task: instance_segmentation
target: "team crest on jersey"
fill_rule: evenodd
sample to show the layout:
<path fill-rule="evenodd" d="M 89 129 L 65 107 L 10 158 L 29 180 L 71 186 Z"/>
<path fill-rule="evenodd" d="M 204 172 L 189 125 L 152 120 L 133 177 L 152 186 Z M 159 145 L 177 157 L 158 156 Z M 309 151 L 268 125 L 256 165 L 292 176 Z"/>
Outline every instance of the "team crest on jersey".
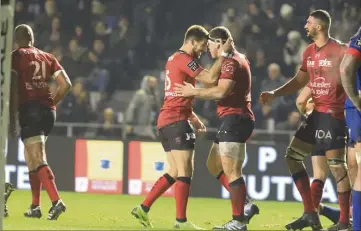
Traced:
<path fill-rule="evenodd" d="M 187 64 L 188 68 L 194 72 L 198 70 L 199 66 L 199 64 L 194 60 L 193 60 Z"/>

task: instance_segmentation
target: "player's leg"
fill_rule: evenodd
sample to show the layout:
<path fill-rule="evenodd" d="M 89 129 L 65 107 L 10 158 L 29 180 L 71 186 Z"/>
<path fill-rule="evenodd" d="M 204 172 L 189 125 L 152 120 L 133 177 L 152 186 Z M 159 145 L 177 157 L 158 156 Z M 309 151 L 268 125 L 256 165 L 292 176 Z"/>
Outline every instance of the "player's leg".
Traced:
<path fill-rule="evenodd" d="M 247 191 L 245 182 L 242 171 L 246 153 L 246 145 L 245 143 L 251 135 L 254 128 L 254 122 L 248 118 L 245 118 L 239 115 L 230 115 L 222 117 L 223 123 L 218 134 L 219 146 L 219 153 L 224 173 L 226 175 L 229 185 L 230 198 L 232 206 L 232 220 L 221 226 L 218 226 L 213 229 L 238 230 L 248 230 L 246 225 L 248 222 L 245 218 L 244 213 L 244 209 Z"/>
<path fill-rule="evenodd" d="M 350 201 L 351 189 L 350 182 L 348 177 L 347 168 L 345 160 L 345 148 L 340 149 L 327 150 L 326 155 L 328 160 L 328 164 L 332 174 L 333 175 L 337 185 L 338 199 L 340 210 L 340 216 L 338 224 L 329 228 L 329 230 L 336 230 L 334 229 L 337 225 L 338 230 L 342 230 L 342 226 L 347 231 L 349 223 L 350 207 Z"/>
<path fill-rule="evenodd" d="M 357 175 L 355 182 L 353 186 L 352 196 L 353 212 L 353 230 L 361 230 L 361 143 L 358 142 L 356 145 L 356 150 L 355 154 L 356 160 L 358 166 Z"/>
<path fill-rule="evenodd" d="M 176 179 L 178 175 L 177 168 L 175 161 L 171 153 L 169 142 L 167 138 L 167 134 L 163 134 L 164 132 L 162 128 L 159 132 L 161 141 L 163 148 L 166 153 L 169 166 L 168 172 L 159 178 L 153 186 L 142 203 L 133 209 L 131 213 L 134 217 L 138 219 L 141 224 L 145 227 L 153 227 L 148 217 L 148 213 L 153 203 L 165 192 L 174 184 Z M 167 128 L 166 131 L 167 133 Z"/>
<path fill-rule="evenodd" d="M 29 180 L 31 188 L 32 196 L 32 202 L 30 206 L 26 212 L 24 214 L 25 217 L 32 218 L 41 218 L 42 214 L 41 211 L 40 202 L 40 198 L 42 186 L 42 184 L 40 180 L 37 175 L 36 166 L 36 162 L 34 162 L 33 158 L 29 154 L 25 148 L 24 150 L 25 160 L 28 166 L 29 172 Z"/>
<path fill-rule="evenodd" d="M 312 155 L 313 179 L 314 177 L 314 179 L 311 185 L 311 190 L 312 200 L 314 208 L 318 209 L 319 208 L 322 197 L 324 185 L 324 183 L 326 180 L 329 173 L 329 170 L 326 157 L 325 157 L 324 153 L 316 153 Z"/>

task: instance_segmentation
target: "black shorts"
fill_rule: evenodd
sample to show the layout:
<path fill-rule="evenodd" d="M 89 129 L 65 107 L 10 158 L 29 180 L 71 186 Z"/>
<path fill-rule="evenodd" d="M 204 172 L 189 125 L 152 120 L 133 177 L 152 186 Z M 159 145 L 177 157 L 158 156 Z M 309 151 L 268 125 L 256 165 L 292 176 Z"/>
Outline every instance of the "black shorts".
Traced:
<path fill-rule="evenodd" d="M 31 101 L 23 104 L 19 109 L 19 122 L 21 129 L 21 139 L 23 140 L 31 137 L 43 135 L 48 136 L 52 129 L 54 125 L 56 118 L 56 114 L 55 110 L 47 106 L 43 105 L 36 101 Z"/>
<path fill-rule="evenodd" d="M 306 119 L 295 133 L 295 137 L 307 143 L 315 145 L 315 150 L 312 154 L 312 156 L 321 156 L 325 155 L 325 152 L 329 150 L 345 148 L 347 144 L 348 131 L 346 125 L 345 120 L 336 119 L 329 114 L 313 111 L 311 115 Z"/>
<path fill-rule="evenodd" d="M 221 118 L 221 124 L 218 132 L 214 141 L 214 143 L 225 142 L 233 142 L 244 143 L 248 140 L 252 133 L 254 128 L 254 121 L 249 118 L 248 116 L 233 114 L 229 115 L 226 115 Z"/>
<path fill-rule="evenodd" d="M 195 134 L 191 126 L 188 121 L 182 120 L 184 121 L 179 121 L 169 125 L 167 125 L 159 129 L 159 134 L 161 141 L 163 147 L 165 152 L 168 152 L 172 150 L 193 150 L 195 145 Z"/>

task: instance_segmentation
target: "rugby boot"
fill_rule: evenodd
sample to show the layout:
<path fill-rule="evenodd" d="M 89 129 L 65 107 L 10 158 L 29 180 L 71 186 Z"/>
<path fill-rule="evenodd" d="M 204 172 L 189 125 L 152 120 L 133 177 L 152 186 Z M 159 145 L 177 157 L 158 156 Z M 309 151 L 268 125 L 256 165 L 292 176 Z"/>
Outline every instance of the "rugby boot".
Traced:
<path fill-rule="evenodd" d="M 350 225 L 348 224 L 343 224 L 337 223 L 325 229 L 322 230 L 325 231 L 344 231 L 353 230 L 348 228 L 350 228 Z"/>
<path fill-rule="evenodd" d="M 235 220 L 231 219 L 233 220 L 231 220 L 223 225 L 219 226 L 217 226 L 213 227 L 213 230 L 229 230 L 242 231 L 246 231 L 247 229 L 246 223 Z"/>
<path fill-rule="evenodd" d="M 301 217 L 294 221 L 286 225 L 285 228 L 288 230 L 301 230 L 307 227 L 311 227 L 313 231 L 318 231 L 322 229 L 322 228 L 319 217 L 317 212 L 305 212 Z"/>
<path fill-rule="evenodd" d="M 176 221 L 174 225 L 175 230 L 176 229 L 185 230 L 206 230 L 203 228 L 199 227 L 192 223 L 187 221 L 185 222 L 180 222 Z"/>
<path fill-rule="evenodd" d="M 28 210 L 24 213 L 24 216 L 28 218 L 40 218 L 42 217 L 41 208 L 40 206 L 35 205 L 31 205 Z"/>
<path fill-rule="evenodd" d="M 257 214 L 259 214 L 259 209 L 257 205 L 251 202 L 253 201 L 250 198 L 246 197 L 246 201 L 244 213 L 244 222 L 245 224 L 249 224 L 252 218 Z"/>
<path fill-rule="evenodd" d="M 58 200 L 56 204 L 50 208 L 49 213 L 47 219 L 48 220 L 57 220 L 60 215 L 64 212 L 66 211 L 66 207 L 63 201 L 62 200 Z"/>
<path fill-rule="evenodd" d="M 148 213 L 144 211 L 140 205 L 136 206 L 131 212 L 132 216 L 136 218 L 143 226 L 147 228 L 151 228 L 153 227 L 149 219 L 148 214 Z"/>

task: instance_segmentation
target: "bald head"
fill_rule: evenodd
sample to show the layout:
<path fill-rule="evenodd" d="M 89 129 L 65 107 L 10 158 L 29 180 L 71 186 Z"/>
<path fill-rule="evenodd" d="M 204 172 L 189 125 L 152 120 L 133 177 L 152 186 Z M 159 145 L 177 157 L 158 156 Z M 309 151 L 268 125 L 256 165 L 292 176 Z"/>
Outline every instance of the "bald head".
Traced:
<path fill-rule="evenodd" d="M 33 46 L 34 42 L 34 35 L 32 30 L 31 27 L 25 24 L 21 24 L 16 27 L 15 30 L 14 35 L 15 33 L 15 42 L 19 45 L 17 46 L 22 47 Z"/>

